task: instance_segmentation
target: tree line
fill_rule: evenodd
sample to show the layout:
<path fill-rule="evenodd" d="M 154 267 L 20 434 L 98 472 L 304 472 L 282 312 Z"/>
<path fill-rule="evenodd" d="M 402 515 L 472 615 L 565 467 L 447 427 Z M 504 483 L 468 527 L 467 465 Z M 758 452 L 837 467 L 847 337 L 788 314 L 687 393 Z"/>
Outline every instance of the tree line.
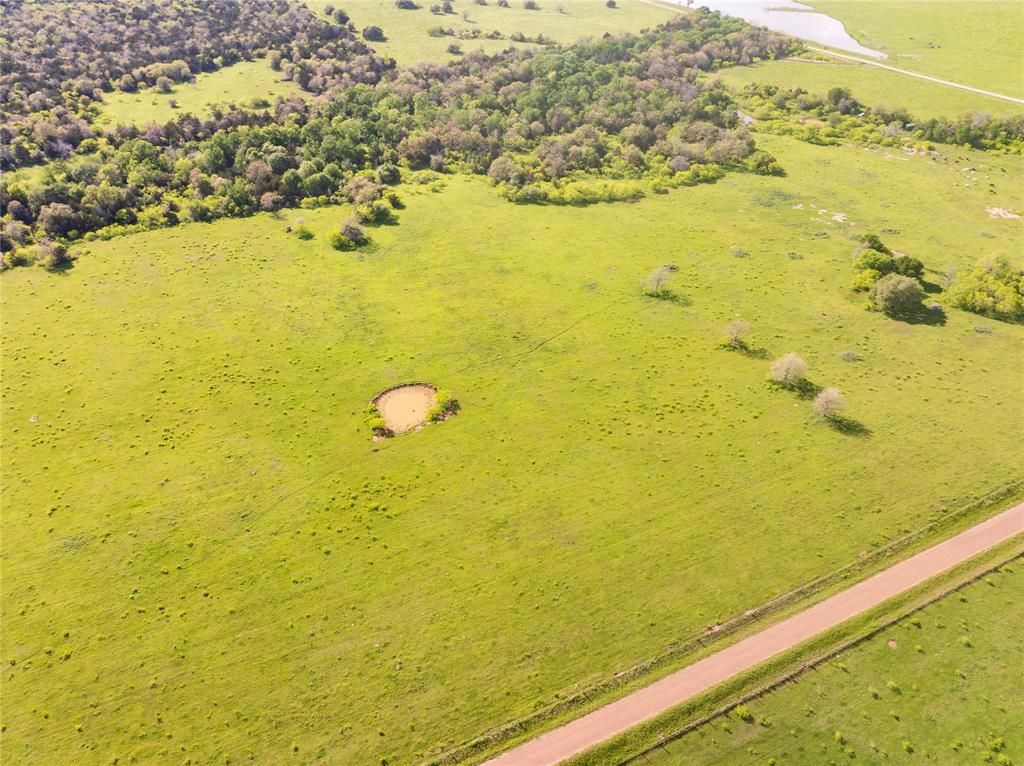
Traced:
<path fill-rule="evenodd" d="M 215 112 L 203 119 L 189 114 L 161 125 L 123 126 L 82 140 L 77 156 L 49 165 L 37 183 L 6 179 L 0 187 L 4 215 L 3 242 L 8 266 L 19 261 L 17 251 L 46 240 L 74 240 L 90 232 L 103 236 L 123 231 L 234 216 L 291 205 L 313 205 L 349 200 L 354 177 L 393 183 L 400 166 L 485 174 L 526 201 L 545 199 L 547 187 L 583 177 L 681 179 L 681 183 L 713 180 L 729 169 L 781 172 L 773 159 L 757 149 L 738 119 L 730 93 L 721 83 L 700 81 L 697 74 L 720 66 L 787 55 L 793 43 L 787 38 L 707 11 L 699 11 L 640 34 L 604 37 L 567 46 L 528 52 L 511 50 L 490 56 L 474 52 L 455 62 L 398 68 L 386 62 L 352 68 L 317 100 L 279 99 L 272 110 L 235 109 Z M 355 59 L 373 58 L 341 31 Z M 285 66 L 276 47 L 266 52 L 272 66 Z M 373 72 L 356 83 L 354 72 Z M 340 31 L 347 27 L 318 21 Z"/>

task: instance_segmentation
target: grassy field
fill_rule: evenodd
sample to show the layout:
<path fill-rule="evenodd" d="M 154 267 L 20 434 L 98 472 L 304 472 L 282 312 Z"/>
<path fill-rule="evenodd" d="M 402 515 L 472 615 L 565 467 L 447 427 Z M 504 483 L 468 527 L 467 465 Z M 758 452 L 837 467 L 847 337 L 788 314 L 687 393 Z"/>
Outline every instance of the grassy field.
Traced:
<path fill-rule="evenodd" d="M 863 45 L 887 54 L 891 65 L 1020 98 L 1024 96 L 1024 68 L 1021 64 L 1020 42 L 1024 37 L 1024 5 L 1016 0 L 971 0 L 967 2 L 947 0 L 810 0 L 809 5 L 843 22 L 848 32 Z"/>
<path fill-rule="evenodd" d="M 281 79 L 281 74 L 271 69 L 265 60 L 242 61 L 214 72 L 198 74 L 193 82 L 174 85 L 169 93 L 164 94 L 152 88 L 133 93 L 117 91 L 105 95 L 101 121 L 110 124 L 146 124 L 150 122 L 166 122 L 186 113 L 204 116 L 211 106 L 228 104 L 249 105 L 255 98 L 264 98 L 272 104 L 277 97 L 303 96 L 304 92 L 295 84 Z M 177 107 L 172 106 L 172 101 L 177 102 Z"/>
<path fill-rule="evenodd" d="M 855 236 L 870 229 L 935 269 L 997 253 L 1019 254 L 1021 220 L 989 219 L 985 207 L 1024 208 L 1020 159 L 957 152 L 947 161 L 760 137 L 790 171 L 785 179 L 732 174 L 718 183 L 624 204 L 578 208 L 511 205 L 480 181 L 450 176 L 434 188 L 406 185 L 400 225 L 373 229 L 374 246 L 358 254 L 334 252 L 325 241 L 347 212 L 337 207 L 191 225 L 97 243 L 66 273 L 21 268 L 3 275 L 3 623 L 5 756 L 23 764 L 153 760 L 405 763 L 542 705 L 839 565 L 962 500 L 1020 476 L 1024 448 L 1011 425 L 1024 416 L 1024 392 L 1006 382 L 1024 354 L 1024 329 L 951 310 L 945 324 L 906 324 L 865 311 L 849 286 Z M 841 387 L 862 434 L 845 434 L 812 421 L 808 402 L 765 386 L 767 360 L 716 349 L 722 325 L 739 313 L 752 323 L 751 343 L 770 359 L 792 350 L 807 358 L 813 383 Z M 373 443 L 360 413 L 376 391 L 413 379 L 449 387 L 463 404 L 455 419 L 387 442 Z M 675 262 L 676 303 L 644 298 L 639 284 L 654 267 Z M 317 236 L 308 243 L 284 231 L 302 218 Z"/>
<path fill-rule="evenodd" d="M 653 753 L 646 761 L 663 766 L 693 764 L 740 766 L 770 764 L 814 764 L 848 762 L 887 763 L 1019 763 L 1024 756 L 1024 708 L 1018 702 L 1024 679 L 1024 649 L 1019 640 L 1019 606 L 1024 600 L 1024 575 L 1020 559 L 907 618 L 771 694 L 750 703 Z"/>
<path fill-rule="evenodd" d="M 848 88 L 858 100 L 867 105 L 905 106 L 916 119 L 954 116 L 968 112 L 985 112 L 996 115 L 1014 115 L 1024 113 L 1024 106 L 998 99 L 943 86 L 874 67 L 836 59 L 816 60 L 807 58 L 770 61 L 746 67 L 730 67 L 713 74 L 729 85 L 739 87 L 752 82 L 769 84 L 787 88 L 800 87 L 812 93 L 827 93 L 829 89 L 839 86 Z"/>
<path fill-rule="evenodd" d="M 456 41 L 465 52 L 480 49 L 491 54 L 509 47 L 535 47 L 528 44 L 514 43 L 507 39 L 458 40 L 452 37 L 430 37 L 426 31 L 432 27 L 443 26 L 457 30 L 480 30 L 483 34 L 496 30 L 507 36 L 518 31 L 530 37 L 541 34 L 558 42 L 568 43 L 582 37 L 639 30 L 655 26 L 678 14 L 669 4 L 646 3 L 641 0 L 619 0 L 617 9 L 607 9 L 605 0 L 541 0 L 539 10 L 525 10 L 522 0 L 511 0 L 509 8 L 500 8 L 493 0 L 486 6 L 479 6 L 468 0 L 453 1 L 454 14 L 436 15 L 429 12 L 430 2 L 421 2 L 418 10 L 399 10 L 392 0 L 349 0 L 340 3 L 329 0 L 305 0 L 310 7 L 321 12 L 327 4 L 344 8 L 357 28 L 375 24 L 384 30 L 387 41 L 372 44 L 375 48 L 402 64 L 411 64 L 421 61 L 444 62 L 452 57 L 446 48 Z"/>

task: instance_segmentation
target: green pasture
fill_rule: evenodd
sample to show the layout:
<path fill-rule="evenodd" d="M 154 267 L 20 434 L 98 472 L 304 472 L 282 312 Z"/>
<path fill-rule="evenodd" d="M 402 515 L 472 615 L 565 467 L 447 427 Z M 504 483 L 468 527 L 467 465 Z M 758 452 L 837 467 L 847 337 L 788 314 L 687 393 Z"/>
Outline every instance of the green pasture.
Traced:
<path fill-rule="evenodd" d="M 481 180 L 448 175 L 429 185 L 403 184 L 400 224 L 372 229 L 370 248 L 336 253 L 327 242 L 349 211 L 335 207 L 189 225 L 94 243 L 67 272 L 22 268 L 2 275 L 3 347 L 3 747 L 6 760 L 24 764 L 139 762 L 411 763 L 654 655 L 676 641 L 741 613 L 1022 474 L 1024 391 L 1011 383 L 1024 355 L 1024 328 L 950 310 L 944 321 L 910 324 L 869 312 L 848 288 L 857 236 L 869 230 L 936 270 L 1000 252 L 1019 257 L 1022 220 L 989 217 L 985 208 L 1024 209 L 1020 158 L 955 151 L 939 158 L 807 144 L 767 134 L 757 138 L 790 172 L 784 179 L 743 174 L 627 204 L 568 207 L 512 205 Z M 407 381 L 427 381 L 454 391 L 462 411 L 447 422 L 375 444 L 362 414 L 375 392 Z M 804 355 L 812 384 L 842 388 L 854 429 L 842 433 L 813 420 L 809 401 L 765 385 L 768 361 L 791 350 Z M 739 314 L 752 324 L 747 355 L 716 348 L 723 325 Z M 674 263 L 674 301 L 645 298 L 640 284 L 653 268 Z M 286 231 L 302 222 L 316 234 L 307 242 Z"/>
<path fill-rule="evenodd" d="M 1024 97 L 1024 69 L 1021 58 L 1021 41 L 1024 37 L 1024 5 L 1016 0 L 809 0 L 814 8 L 843 22 L 848 32 L 863 45 L 887 54 L 890 58 L 885 63 L 901 68 L 1020 98 Z"/>
<path fill-rule="evenodd" d="M 657 750 L 646 759 L 653 764 L 755 766 L 770 764 L 883 763 L 1018 763 L 1024 756 L 1024 708 L 1018 703 L 1024 679 L 1024 649 L 1019 640 L 1019 606 L 1024 600 L 1024 577 L 1019 560 L 916 613 L 782 687 Z"/>
<path fill-rule="evenodd" d="M 837 59 L 811 58 L 801 57 L 762 62 L 751 66 L 731 67 L 714 72 L 711 76 L 720 78 L 728 85 L 738 87 L 751 83 L 763 83 L 785 88 L 801 87 L 811 93 L 825 94 L 833 87 L 847 87 L 859 101 L 869 107 L 881 105 L 892 107 L 903 106 L 916 118 L 921 120 L 936 117 L 952 117 L 969 112 L 986 112 L 990 114 L 1011 116 L 1024 113 L 1024 105 L 948 87 L 870 66 Z"/>
<path fill-rule="evenodd" d="M 500 8 L 495 0 L 489 0 L 486 6 L 478 6 L 470 0 L 454 0 L 452 14 L 433 14 L 429 9 L 434 3 L 422 0 L 416 10 L 396 9 L 393 0 L 306 0 L 307 5 L 320 13 L 328 5 L 344 9 L 358 30 L 370 25 L 381 26 L 386 36 L 386 41 L 370 44 L 383 54 L 390 56 L 401 64 L 412 64 L 422 61 L 445 62 L 453 57 L 446 49 L 455 41 L 464 52 L 481 49 L 490 54 L 511 47 L 536 47 L 527 43 L 515 43 L 506 38 L 517 31 L 531 37 L 541 34 L 560 43 L 570 43 L 582 37 L 628 32 L 656 26 L 678 14 L 669 4 L 642 0 L 619 0 L 615 9 L 608 8 L 605 0 L 538 0 L 539 10 L 526 10 L 522 0 L 511 0 L 508 8 Z M 503 33 L 506 39 L 458 39 L 450 36 L 430 37 L 426 30 L 438 26 L 460 30 L 479 30 L 483 34 L 496 30 Z"/>
<path fill-rule="evenodd" d="M 295 84 L 281 79 L 281 73 L 271 69 L 265 59 L 244 61 L 207 73 L 199 73 L 192 82 L 175 84 L 169 93 L 162 93 L 155 88 L 148 88 L 132 93 L 117 91 L 104 95 L 100 121 L 109 125 L 126 124 L 144 125 L 151 122 L 164 123 L 186 113 L 205 116 L 212 106 L 234 104 L 240 106 L 251 106 L 254 99 L 264 99 L 271 104 L 279 97 L 304 96 L 304 92 Z"/>

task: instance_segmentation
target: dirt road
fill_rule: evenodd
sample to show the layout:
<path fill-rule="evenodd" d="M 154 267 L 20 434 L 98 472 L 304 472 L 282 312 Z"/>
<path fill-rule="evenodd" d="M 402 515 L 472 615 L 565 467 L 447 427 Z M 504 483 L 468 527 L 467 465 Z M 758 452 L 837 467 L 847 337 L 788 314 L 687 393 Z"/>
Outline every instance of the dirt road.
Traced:
<path fill-rule="evenodd" d="M 960 89 L 1024 105 L 1024 99 L 989 91 L 958 83 L 937 78 L 884 64 L 874 61 L 813 46 L 808 46 L 808 49 L 831 56 L 863 64 L 877 67 L 946 86 Z"/>
<path fill-rule="evenodd" d="M 1024 532 L 1024 507 L 1022 503 L 857 584 L 798 614 L 650 685 L 488 761 L 484 766 L 547 766 L 556 764 L 673 707 L 706 690 L 959 564 L 995 545 Z"/>

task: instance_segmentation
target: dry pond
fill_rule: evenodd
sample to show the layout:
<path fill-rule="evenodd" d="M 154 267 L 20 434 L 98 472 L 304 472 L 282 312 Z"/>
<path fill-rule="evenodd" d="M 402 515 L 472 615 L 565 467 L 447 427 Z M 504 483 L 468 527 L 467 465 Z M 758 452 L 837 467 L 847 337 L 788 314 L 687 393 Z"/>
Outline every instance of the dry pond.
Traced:
<path fill-rule="evenodd" d="M 396 434 L 411 430 L 426 423 L 428 411 L 437 403 L 437 389 L 427 384 L 416 383 L 399 386 L 387 390 L 376 397 L 373 401 L 389 429 Z"/>

